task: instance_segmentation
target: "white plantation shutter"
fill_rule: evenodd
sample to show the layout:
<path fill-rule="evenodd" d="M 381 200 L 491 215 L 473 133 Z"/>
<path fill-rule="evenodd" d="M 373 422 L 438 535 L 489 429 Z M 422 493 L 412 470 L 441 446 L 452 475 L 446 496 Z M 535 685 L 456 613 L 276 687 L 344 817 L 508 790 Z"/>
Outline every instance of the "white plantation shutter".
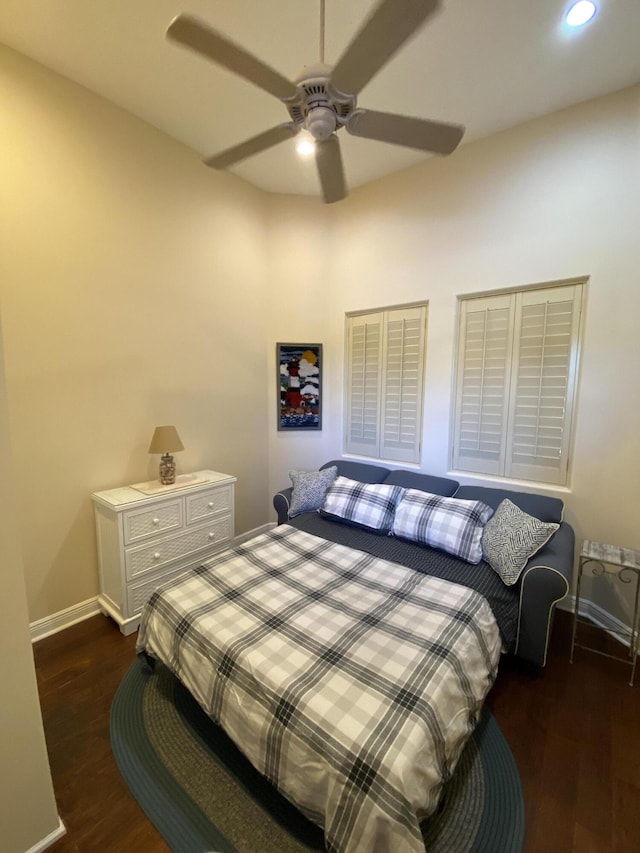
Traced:
<path fill-rule="evenodd" d="M 512 477 L 562 484 L 566 482 L 568 458 L 569 429 L 576 374 L 578 325 L 580 312 L 580 294 L 578 286 L 517 293 L 515 319 L 514 347 L 517 354 L 512 380 L 513 388 L 510 417 L 511 425 L 507 449 L 508 471 Z"/>
<path fill-rule="evenodd" d="M 454 422 L 453 465 L 460 470 L 563 485 L 567 480 L 570 431 L 576 380 L 582 283 L 462 300 L 460 314 Z"/>
<path fill-rule="evenodd" d="M 380 377 L 382 353 L 382 331 L 383 317 L 382 313 L 349 317 L 347 324 L 347 356 L 346 451 L 378 458 L 379 450 Z"/>
<path fill-rule="evenodd" d="M 422 424 L 422 411 L 426 325 L 426 306 L 416 306 L 347 317 L 346 433 L 345 438 L 345 450 L 355 454 L 398 461 L 412 462 L 419 461 Z"/>
<path fill-rule="evenodd" d="M 422 401 L 426 307 L 420 307 L 389 311 L 386 315 L 383 366 L 381 426 L 381 447 L 380 456 L 385 459 L 410 462 L 417 462 L 420 458 L 420 443 L 422 424 Z"/>
<path fill-rule="evenodd" d="M 500 475 L 504 467 L 505 440 L 508 411 L 507 390 L 511 365 L 511 331 L 512 303 L 510 295 L 463 301 L 461 306 L 459 337 L 456 421 L 454 444 L 454 467 L 464 470 Z"/>

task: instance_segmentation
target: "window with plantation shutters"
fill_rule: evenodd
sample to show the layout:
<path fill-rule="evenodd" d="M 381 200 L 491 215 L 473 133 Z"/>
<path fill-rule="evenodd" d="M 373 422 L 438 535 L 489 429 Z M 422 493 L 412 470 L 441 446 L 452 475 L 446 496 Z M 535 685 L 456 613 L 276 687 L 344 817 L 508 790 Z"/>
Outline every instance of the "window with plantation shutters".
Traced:
<path fill-rule="evenodd" d="M 346 415 L 345 451 L 355 454 L 396 461 L 416 462 L 420 460 L 426 319 L 426 304 L 347 316 L 347 353 L 345 409 Z"/>
<path fill-rule="evenodd" d="M 461 300 L 458 342 L 453 447 L 453 467 L 458 470 L 557 484 L 567 484 L 569 448 L 577 371 L 581 303 L 583 282 L 577 281 L 556 286 Z"/>

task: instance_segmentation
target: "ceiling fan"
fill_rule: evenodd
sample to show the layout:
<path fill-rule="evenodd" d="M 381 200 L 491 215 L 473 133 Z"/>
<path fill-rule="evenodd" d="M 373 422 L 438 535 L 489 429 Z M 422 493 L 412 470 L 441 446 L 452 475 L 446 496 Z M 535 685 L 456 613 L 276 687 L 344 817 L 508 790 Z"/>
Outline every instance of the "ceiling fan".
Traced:
<path fill-rule="evenodd" d="M 462 126 L 389 113 L 357 108 L 357 94 L 439 7 L 439 0 L 380 0 L 335 65 L 324 64 L 324 32 L 325 0 L 320 0 L 320 63 L 306 66 L 292 82 L 196 17 L 184 14 L 175 18 L 167 30 L 167 37 L 235 73 L 282 101 L 287 109 L 291 120 L 267 130 L 204 161 L 206 165 L 216 169 L 225 169 L 284 141 L 306 129 L 314 141 L 317 170 L 325 203 L 333 203 L 346 197 L 347 191 L 337 131 L 343 127 L 352 135 L 440 154 L 451 154 L 465 134 Z"/>

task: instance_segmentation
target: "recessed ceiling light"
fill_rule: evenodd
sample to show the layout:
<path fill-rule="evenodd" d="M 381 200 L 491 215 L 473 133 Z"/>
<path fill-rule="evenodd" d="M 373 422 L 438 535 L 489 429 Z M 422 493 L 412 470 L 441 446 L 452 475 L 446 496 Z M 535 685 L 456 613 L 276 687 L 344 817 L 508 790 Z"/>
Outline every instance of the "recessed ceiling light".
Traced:
<path fill-rule="evenodd" d="M 568 26 L 575 27 L 579 27 L 585 24 L 593 18 L 597 11 L 595 3 L 590 0 L 580 0 L 571 6 L 567 13 L 565 19 Z"/>

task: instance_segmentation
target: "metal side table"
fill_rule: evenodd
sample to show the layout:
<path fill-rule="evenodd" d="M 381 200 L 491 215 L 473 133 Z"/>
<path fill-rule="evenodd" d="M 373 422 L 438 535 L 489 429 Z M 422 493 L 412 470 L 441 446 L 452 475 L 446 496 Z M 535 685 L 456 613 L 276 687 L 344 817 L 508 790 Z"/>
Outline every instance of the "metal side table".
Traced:
<path fill-rule="evenodd" d="M 640 551 L 620 547 L 584 539 L 580 553 L 575 602 L 570 661 L 573 662 L 574 649 L 576 646 L 616 660 L 623 660 L 632 667 L 629 684 L 633 687 L 639 646 L 639 628 L 640 568 Z M 628 658 L 610 654 L 576 642 L 576 637 L 579 614 L 581 583 L 585 567 L 592 563 L 591 570 L 593 575 L 600 576 L 608 575 L 630 585 L 635 577 L 635 595 Z M 607 565 L 615 567 L 612 571 L 606 569 Z"/>

